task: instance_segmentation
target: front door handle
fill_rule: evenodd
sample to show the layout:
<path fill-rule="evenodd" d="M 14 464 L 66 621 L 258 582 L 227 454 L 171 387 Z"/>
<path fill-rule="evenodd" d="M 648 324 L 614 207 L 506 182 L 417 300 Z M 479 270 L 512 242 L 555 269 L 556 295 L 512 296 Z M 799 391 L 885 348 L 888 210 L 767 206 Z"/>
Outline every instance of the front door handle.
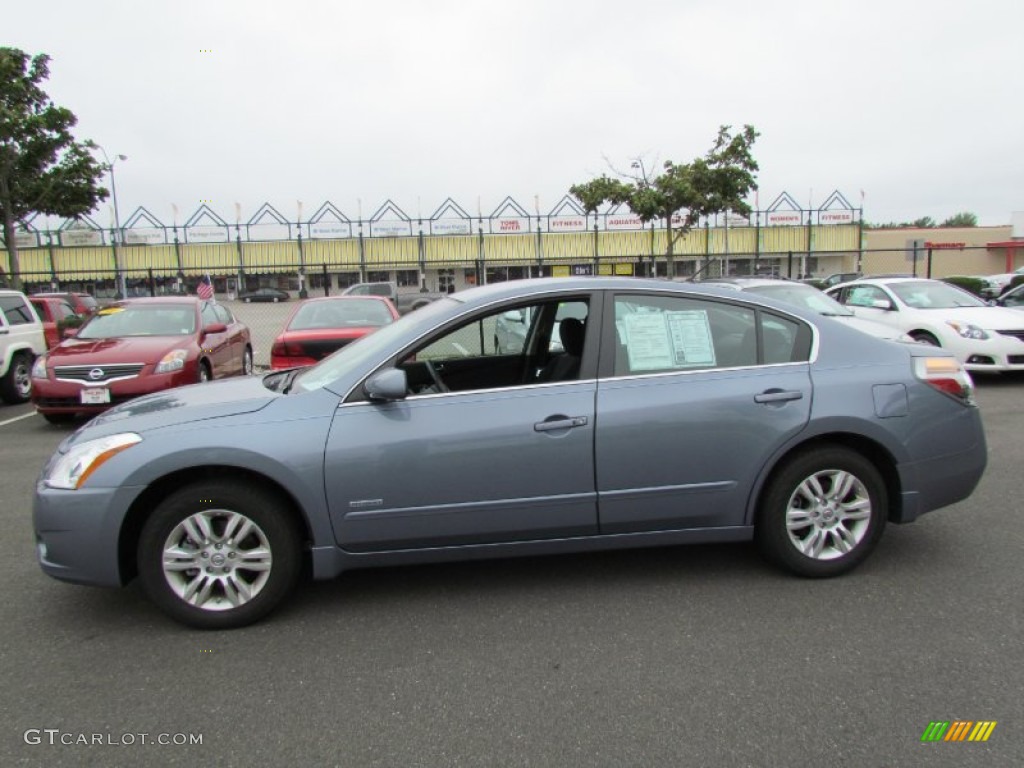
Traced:
<path fill-rule="evenodd" d="M 754 396 L 754 401 L 761 404 L 768 403 L 778 403 L 798 400 L 803 398 L 803 393 L 799 391 L 785 391 L 776 389 L 774 390 L 768 390 L 760 394 Z"/>
<path fill-rule="evenodd" d="M 534 430 L 538 432 L 545 432 L 569 429 L 586 425 L 589 422 L 586 416 L 569 417 L 557 416 L 534 424 Z"/>

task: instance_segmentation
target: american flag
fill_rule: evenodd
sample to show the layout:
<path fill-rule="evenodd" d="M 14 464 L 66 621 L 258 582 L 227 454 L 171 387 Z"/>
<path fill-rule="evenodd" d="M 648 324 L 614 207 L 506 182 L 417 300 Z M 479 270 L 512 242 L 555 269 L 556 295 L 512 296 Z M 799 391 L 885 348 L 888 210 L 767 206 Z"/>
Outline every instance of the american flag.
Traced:
<path fill-rule="evenodd" d="M 214 295 L 214 290 L 209 273 L 206 273 L 200 281 L 197 287 L 197 295 L 201 300 L 206 301 L 213 299 Z"/>

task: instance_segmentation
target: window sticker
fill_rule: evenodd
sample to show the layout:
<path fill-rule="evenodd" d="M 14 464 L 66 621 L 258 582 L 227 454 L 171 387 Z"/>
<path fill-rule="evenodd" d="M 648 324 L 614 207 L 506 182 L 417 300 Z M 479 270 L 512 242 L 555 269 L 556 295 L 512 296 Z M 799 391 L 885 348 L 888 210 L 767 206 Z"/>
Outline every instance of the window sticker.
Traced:
<path fill-rule="evenodd" d="M 714 366 L 716 362 L 706 310 L 683 310 L 679 311 L 631 313 L 623 318 L 621 331 L 626 345 L 630 371 L 642 371 Z"/>

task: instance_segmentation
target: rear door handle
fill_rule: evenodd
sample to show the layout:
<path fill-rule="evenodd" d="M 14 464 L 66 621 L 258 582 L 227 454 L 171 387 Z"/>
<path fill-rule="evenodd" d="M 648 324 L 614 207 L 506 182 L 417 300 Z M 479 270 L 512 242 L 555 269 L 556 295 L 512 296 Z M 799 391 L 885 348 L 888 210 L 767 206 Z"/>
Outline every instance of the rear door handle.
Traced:
<path fill-rule="evenodd" d="M 545 432 L 569 429 L 586 425 L 588 421 L 587 417 L 583 416 L 575 417 L 556 417 L 540 422 L 534 424 L 534 430 L 538 432 Z"/>
<path fill-rule="evenodd" d="M 799 400 L 803 398 L 803 393 L 799 391 L 769 390 L 754 396 L 755 403 L 776 403 Z"/>

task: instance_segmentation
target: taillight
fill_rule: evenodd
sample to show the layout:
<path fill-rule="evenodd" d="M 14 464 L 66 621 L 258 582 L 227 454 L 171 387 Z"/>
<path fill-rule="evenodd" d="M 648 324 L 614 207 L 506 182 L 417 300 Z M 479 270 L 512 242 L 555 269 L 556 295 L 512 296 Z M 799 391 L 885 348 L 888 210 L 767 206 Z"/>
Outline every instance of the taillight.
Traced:
<path fill-rule="evenodd" d="M 955 358 L 949 357 L 914 357 L 914 372 L 918 378 L 942 392 L 951 396 L 968 405 L 975 405 L 974 391 L 974 384 L 969 374 Z"/>

